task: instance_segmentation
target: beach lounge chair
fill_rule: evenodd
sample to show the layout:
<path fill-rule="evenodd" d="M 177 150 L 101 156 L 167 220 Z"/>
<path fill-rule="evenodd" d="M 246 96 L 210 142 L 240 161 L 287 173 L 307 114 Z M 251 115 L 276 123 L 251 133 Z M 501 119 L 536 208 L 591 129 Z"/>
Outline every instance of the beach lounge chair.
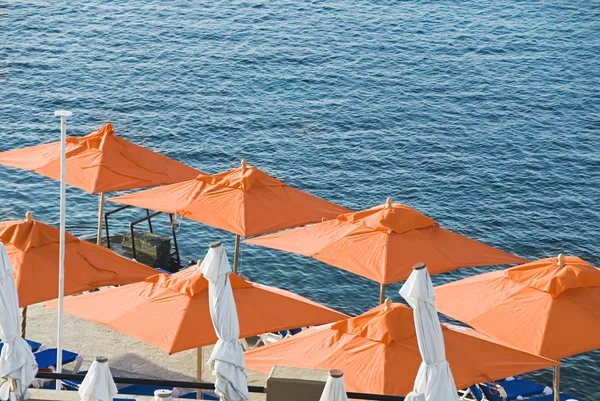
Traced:
<path fill-rule="evenodd" d="M 478 387 L 485 397 L 484 399 L 488 401 L 507 401 L 506 393 L 503 387 L 497 384 L 491 383 L 482 383 L 478 385 Z"/>
<path fill-rule="evenodd" d="M 26 341 L 31 348 L 32 350 L 32 352 L 42 351 L 43 350 L 47 348 L 42 344 L 38 342 L 31 340 L 26 339 Z M 5 344 L 2 342 L 0 342 L 0 352 Z"/>
<path fill-rule="evenodd" d="M 44 369 L 53 372 L 55 371 L 57 352 L 57 348 L 50 348 L 33 354 L 40 370 Z M 75 366 L 73 368 L 72 373 L 78 373 L 83 361 L 83 357 L 75 353 L 69 351 L 63 350 L 63 365 L 75 362 Z M 37 388 L 54 388 L 54 380 L 50 379 L 35 379 L 32 384 L 32 387 Z"/>
<path fill-rule="evenodd" d="M 511 377 L 495 382 L 505 390 L 507 397 L 505 398 L 509 401 L 517 400 L 518 396 L 525 398 L 537 395 L 545 395 L 552 394 L 552 389 L 546 386 L 530 381 L 518 378 Z M 491 386 L 494 385 L 491 383 L 485 383 Z"/>
<path fill-rule="evenodd" d="M 263 345 L 266 345 L 277 342 L 286 338 L 290 336 L 296 335 L 304 330 L 304 328 L 297 328 L 295 329 L 283 330 L 276 332 L 271 332 L 257 335 L 257 341 L 252 344 L 254 345 L 249 345 L 246 339 L 241 340 L 244 351 L 251 350 Z"/>
<path fill-rule="evenodd" d="M 45 350 L 38 352 L 34 354 L 39 369 L 47 369 L 55 366 L 57 357 L 57 348 L 50 348 Z M 64 365 L 74 362 L 76 363 L 71 373 L 77 373 L 81 367 L 83 361 L 83 357 L 77 354 L 63 349 L 62 354 L 62 361 Z"/>
<path fill-rule="evenodd" d="M 460 400 L 463 401 L 472 401 L 470 400 L 479 401 L 483 401 L 484 397 L 483 398 L 483 394 L 477 385 L 473 385 L 468 388 L 460 391 L 459 390 Z"/>
<path fill-rule="evenodd" d="M 279 334 L 284 338 L 290 335 L 292 336 L 297 334 L 303 331 L 303 328 L 298 328 L 294 329 L 286 330 L 279 331 Z"/>

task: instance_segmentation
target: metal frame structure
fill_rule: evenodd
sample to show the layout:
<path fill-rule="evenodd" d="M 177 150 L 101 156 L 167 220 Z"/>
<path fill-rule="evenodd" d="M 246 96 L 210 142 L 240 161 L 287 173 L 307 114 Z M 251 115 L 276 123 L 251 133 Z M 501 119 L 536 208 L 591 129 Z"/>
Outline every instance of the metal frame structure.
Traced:
<path fill-rule="evenodd" d="M 136 259 L 136 251 L 134 237 L 134 229 L 137 224 L 147 221 L 149 232 L 153 234 L 152 218 L 162 214 L 162 212 L 156 212 L 152 213 L 147 209 L 145 209 L 146 213 L 146 217 L 140 218 L 130 223 L 129 227 L 132 240 L 132 248 L 133 258 Z M 173 215 L 169 214 L 170 225 L 173 242 L 173 253 L 170 253 L 171 257 L 174 257 L 179 267 L 181 267 L 181 262 L 176 235 L 176 231 L 174 225 Z M 104 213 L 105 229 L 107 246 L 110 250 L 109 216 L 125 209 L 133 207 L 129 205 L 125 205 Z"/>

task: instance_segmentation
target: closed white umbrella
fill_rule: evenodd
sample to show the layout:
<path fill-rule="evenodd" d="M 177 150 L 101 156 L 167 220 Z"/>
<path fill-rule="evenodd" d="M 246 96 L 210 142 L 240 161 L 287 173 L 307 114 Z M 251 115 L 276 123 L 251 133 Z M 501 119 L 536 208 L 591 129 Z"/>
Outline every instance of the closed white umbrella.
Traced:
<path fill-rule="evenodd" d="M 117 394 L 117 388 L 112 377 L 109 367 L 107 357 L 96 357 L 95 361 L 93 362 L 79 388 L 78 393 L 80 396 L 82 401 L 111 401 L 113 397 Z"/>
<path fill-rule="evenodd" d="M 4 244 L 0 243 L 0 335 L 4 343 L 0 356 L 0 400 L 8 400 L 13 392 L 17 399 L 29 399 L 29 393 L 27 389 L 32 383 L 38 370 L 36 362 L 30 347 L 24 339 L 20 337 L 19 307 L 17 291 L 14 280 L 12 268 Z"/>
<path fill-rule="evenodd" d="M 240 333 L 239 324 L 235 302 L 230 282 L 228 277 L 232 272 L 225 250 L 219 241 L 210 244 L 210 248 L 200 267 L 203 274 L 209 282 L 209 299 L 210 313 L 218 340 L 209 359 L 208 364 L 216 377 L 215 384 L 215 391 L 222 401 L 245 401 L 249 399 L 245 364 L 242 345 L 239 339 Z"/>
<path fill-rule="evenodd" d="M 325 385 L 323 392 L 319 401 L 348 401 L 347 393 L 346 393 L 343 376 L 343 372 L 340 370 L 330 370 L 330 376 Z"/>
<path fill-rule="evenodd" d="M 425 264 L 421 263 L 414 266 L 411 274 L 400 290 L 400 294 L 414 310 L 414 318 L 418 344 L 423 361 L 420 365 L 414 385 L 414 390 L 406 397 L 406 401 L 458 401 L 458 396 L 456 386 L 449 365 L 446 360 L 444 340 L 437 311 L 435 305 L 435 295 L 433 286 Z"/>

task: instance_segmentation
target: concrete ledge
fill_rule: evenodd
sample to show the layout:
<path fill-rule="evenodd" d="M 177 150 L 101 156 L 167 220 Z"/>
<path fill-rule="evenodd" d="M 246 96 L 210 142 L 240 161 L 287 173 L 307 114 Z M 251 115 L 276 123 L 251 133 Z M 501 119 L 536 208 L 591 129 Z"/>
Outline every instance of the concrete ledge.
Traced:
<path fill-rule="evenodd" d="M 274 366 L 267 381 L 267 401 L 318 401 L 320 398 L 329 375 L 329 371 L 317 369 L 310 369 L 282 366 Z"/>

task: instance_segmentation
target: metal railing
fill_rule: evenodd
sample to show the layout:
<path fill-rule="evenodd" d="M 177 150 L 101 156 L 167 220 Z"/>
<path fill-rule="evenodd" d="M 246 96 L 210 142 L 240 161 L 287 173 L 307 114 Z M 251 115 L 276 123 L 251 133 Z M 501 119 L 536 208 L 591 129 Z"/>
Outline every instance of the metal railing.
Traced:
<path fill-rule="evenodd" d="M 134 229 L 137 224 L 147 221 L 149 232 L 153 233 L 152 221 L 151 218 L 162 214 L 162 212 L 156 212 L 152 213 L 147 209 L 145 208 L 146 216 L 131 222 L 129 226 L 131 238 L 133 259 L 137 259 L 135 243 L 135 236 Z M 174 257 L 177 262 L 178 268 L 181 268 L 181 262 L 176 235 L 176 231 L 174 226 L 173 215 L 169 214 L 170 225 L 173 242 L 173 252 L 170 257 Z M 105 213 L 104 212 L 105 228 L 107 247 L 111 248 L 110 244 L 109 223 L 108 219 L 110 215 L 131 207 L 130 205 L 124 205 Z"/>
<path fill-rule="evenodd" d="M 214 390 L 214 383 L 204 382 L 195 382 L 151 379 L 143 378 L 121 377 L 113 377 L 114 383 L 119 384 L 144 385 L 155 386 L 163 386 L 167 389 L 176 388 L 183 388 L 205 390 Z M 353 399 L 377 401 L 404 401 L 405 397 L 387 395 L 351 392 L 347 392 L 348 399 Z M 82 381 L 85 375 L 79 374 L 60 373 L 38 372 L 36 377 L 40 379 L 61 380 Z M 266 387 L 260 386 L 248 386 L 249 393 L 267 393 Z"/>

